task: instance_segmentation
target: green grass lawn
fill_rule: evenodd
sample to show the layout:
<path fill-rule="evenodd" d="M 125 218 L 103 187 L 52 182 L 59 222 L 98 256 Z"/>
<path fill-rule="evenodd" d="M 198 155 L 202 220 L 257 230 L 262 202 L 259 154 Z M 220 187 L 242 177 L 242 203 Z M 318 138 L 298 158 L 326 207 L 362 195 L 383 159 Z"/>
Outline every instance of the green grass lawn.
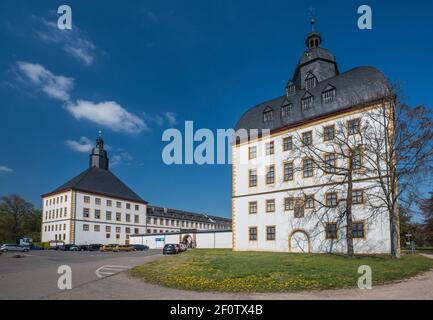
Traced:
<path fill-rule="evenodd" d="M 433 260 L 417 255 L 404 254 L 401 259 L 393 259 L 387 256 L 361 256 L 350 259 L 339 255 L 319 255 L 257 252 L 235 252 L 224 249 L 215 249 L 211 250 L 195 249 L 182 254 L 163 258 L 137 267 L 130 271 L 130 275 L 142 279 L 147 282 L 173 288 L 202 291 L 239 292 L 264 292 L 314 290 L 355 287 L 360 276 L 357 272 L 360 265 L 368 265 L 372 268 L 373 286 L 410 277 L 433 268 Z"/>

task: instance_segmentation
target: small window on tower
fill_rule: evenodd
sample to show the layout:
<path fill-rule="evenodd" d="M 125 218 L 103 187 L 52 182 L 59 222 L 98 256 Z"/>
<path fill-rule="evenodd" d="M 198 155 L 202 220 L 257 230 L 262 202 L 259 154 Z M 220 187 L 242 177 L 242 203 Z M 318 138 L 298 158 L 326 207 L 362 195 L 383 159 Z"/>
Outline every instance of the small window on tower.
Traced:
<path fill-rule="evenodd" d="M 288 103 L 284 104 L 281 108 L 281 115 L 283 118 L 287 118 L 291 116 L 292 112 L 292 105 L 291 103 Z"/>
<path fill-rule="evenodd" d="M 295 94 L 296 92 L 296 88 L 294 84 L 291 81 L 287 84 L 286 89 L 286 96 L 288 97 Z"/>
<path fill-rule="evenodd" d="M 273 121 L 273 110 L 269 107 L 268 107 L 264 110 L 263 115 L 263 122 L 269 122 Z"/>
<path fill-rule="evenodd" d="M 305 80 L 305 86 L 307 90 L 311 89 L 316 87 L 317 81 L 316 77 L 310 72 L 309 72 L 306 77 Z"/>

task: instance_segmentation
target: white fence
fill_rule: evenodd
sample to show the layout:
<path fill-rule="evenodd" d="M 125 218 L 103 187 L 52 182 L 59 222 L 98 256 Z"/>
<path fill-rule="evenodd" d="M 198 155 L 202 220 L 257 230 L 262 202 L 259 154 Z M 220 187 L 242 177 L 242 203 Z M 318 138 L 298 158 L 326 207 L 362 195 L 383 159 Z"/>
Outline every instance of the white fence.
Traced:
<path fill-rule="evenodd" d="M 187 241 L 192 241 L 196 248 L 232 248 L 232 230 L 226 231 L 202 231 L 181 233 L 179 232 L 175 233 L 153 234 L 135 235 L 131 235 L 130 240 L 130 244 L 141 244 L 149 246 L 150 249 L 162 249 L 165 244 L 178 244 Z"/>

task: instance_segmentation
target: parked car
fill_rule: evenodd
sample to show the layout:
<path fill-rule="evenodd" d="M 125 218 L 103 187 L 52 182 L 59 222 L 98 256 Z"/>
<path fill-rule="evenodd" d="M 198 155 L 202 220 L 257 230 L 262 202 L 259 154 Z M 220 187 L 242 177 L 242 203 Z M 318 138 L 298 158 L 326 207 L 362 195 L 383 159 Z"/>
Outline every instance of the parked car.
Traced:
<path fill-rule="evenodd" d="M 135 244 L 133 245 L 132 245 L 136 251 L 145 251 L 149 250 L 149 246 L 145 245 Z"/>
<path fill-rule="evenodd" d="M 130 245 L 118 245 L 117 248 L 119 252 L 130 252 L 135 251 L 134 247 Z"/>
<path fill-rule="evenodd" d="M 79 246 L 72 244 L 73 245 L 68 245 L 67 251 L 80 251 L 80 246 Z"/>
<path fill-rule="evenodd" d="M 29 247 L 27 246 L 23 246 L 16 244 L 4 244 L 0 246 L 0 251 L 3 252 L 15 251 L 16 252 L 27 252 L 29 251 Z"/>
<path fill-rule="evenodd" d="M 175 244 L 166 244 L 163 249 L 163 253 L 164 255 L 169 254 L 177 254 L 178 252 L 178 251 Z"/>
<path fill-rule="evenodd" d="M 118 252 L 119 250 L 118 245 L 114 244 L 111 244 L 107 245 L 103 245 L 100 249 L 101 252 Z"/>
<path fill-rule="evenodd" d="M 34 245 L 31 246 L 31 250 L 35 250 L 39 251 L 40 250 L 44 250 L 44 248 L 40 246 L 32 244 Z"/>

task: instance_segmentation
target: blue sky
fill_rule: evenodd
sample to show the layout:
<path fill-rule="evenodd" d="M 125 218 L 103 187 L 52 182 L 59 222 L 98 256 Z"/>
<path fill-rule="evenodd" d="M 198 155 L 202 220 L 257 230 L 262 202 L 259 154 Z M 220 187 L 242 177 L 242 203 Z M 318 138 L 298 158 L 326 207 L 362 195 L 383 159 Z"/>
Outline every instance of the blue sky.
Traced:
<path fill-rule="evenodd" d="M 88 164 L 88 146 L 102 129 L 114 165 L 112 170 L 141 196 L 152 204 L 225 216 L 231 216 L 231 169 L 229 165 L 199 166 L 166 166 L 161 159 L 163 130 L 173 127 L 183 128 L 184 121 L 193 119 L 195 128 L 232 128 L 244 111 L 256 104 L 283 94 L 286 82 L 290 78 L 303 51 L 305 38 L 310 28 L 308 10 L 312 4 L 316 9 L 317 29 L 323 36 L 323 46 L 335 53 L 341 72 L 363 64 L 378 67 L 393 81 L 401 84 L 408 102 L 433 106 L 433 94 L 430 77 L 433 73 L 431 54 L 433 50 L 433 5 L 431 1 L 368 1 L 373 10 L 373 30 L 362 31 L 357 28 L 357 7 L 366 3 L 359 1 L 289 1 L 217 0 L 91 1 L 35 1 L 5 0 L 0 2 L 0 120 L 0 195 L 18 193 L 39 207 L 41 194 L 48 192 L 84 170 Z M 56 10 L 61 3 L 71 5 L 73 12 L 73 32 L 58 31 Z"/>

